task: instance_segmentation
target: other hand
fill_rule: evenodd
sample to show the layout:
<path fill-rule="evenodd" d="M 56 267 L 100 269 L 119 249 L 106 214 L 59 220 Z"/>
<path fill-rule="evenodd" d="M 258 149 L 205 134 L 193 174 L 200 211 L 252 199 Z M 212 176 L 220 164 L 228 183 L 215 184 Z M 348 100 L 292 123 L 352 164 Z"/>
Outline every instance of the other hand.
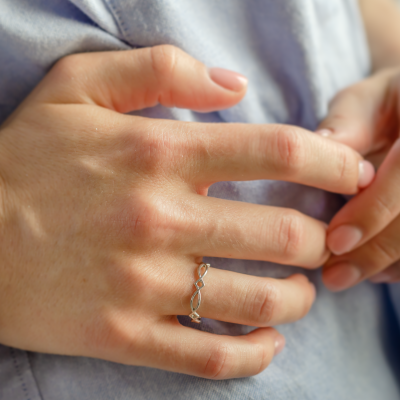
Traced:
<path fill-rule="evenodd" d="M 320 132 L 334 141 L 347 144 L 365 156 L 379 169 L 373 182 L 359 194 L 350 200 L 337 214 L 330 223 L 327 241 L 329 247 L 334 254 L 326 264 L 323 273 L 323 279 L 327 287 L 335 291 L 346 289 L 368 278 L 374 283 L 400 281 L 400 142 L 399 138 L 400 126 L 400 68 L 393 68 L 384 70 L 340 92 L 331 103 L 328 117 L 321 123 Z"/>

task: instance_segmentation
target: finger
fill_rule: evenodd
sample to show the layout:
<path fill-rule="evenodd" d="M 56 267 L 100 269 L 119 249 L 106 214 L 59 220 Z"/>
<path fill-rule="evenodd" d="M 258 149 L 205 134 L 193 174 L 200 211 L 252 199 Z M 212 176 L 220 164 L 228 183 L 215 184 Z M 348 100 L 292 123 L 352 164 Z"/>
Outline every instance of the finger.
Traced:
<path fill-rule="evenodd" d="M 238 73 L 217 68 L 208 70 L 203 64 L 176 47 L 168 45 L 163 45 L 135 50 L 124 51 L 78 54 L 69 56 L 60 60 L 35 92 L 35 98 L 43 102 L 80 103 L 96 104 L 122 113 L 154 106 L 160 103 L 164 106 L 186 108 L 203 112 L 217 110 L 230 107 L 240 101 L 246 93 L 247 79 Z"/>
<path fill-rule="evenodd" d="M 265 327 L 297 321 L 305 316 L 309 311 L 315 299 L 315 288 L 303 274 L 297 274 L 285 279 L 276 279 L 247 275 L 234 272 L 210 268 L 207 274 L 203 279 L 204 286 L 201 290 L 201 303 L 197 313 L 202 317 L 234 323 L 260 327 Z M 199 277 L 192 272 L 198 271 L 194 268 L 184 269 L 181 278 L 169 283 L 168 288 L 164 288 L 161 298 L 169 299 L 159 303 L 159 311 L 166 315 L 187 315 L 191 314 L 190 300 L 196 290 L 194 283 Z M 196 307 L 198 298 L 196 297 L 192 302 Z M 182 282 L 186 282 L 185 287 Z"/>
<path fill-rule="evenodd" d="M 267 179 L 283 180 L 305 184 L 335 192 L 351 194 L 357 192 L 359 181 L 366 180 L 359 168 L 363 162 L 359 154 L 348 147 L 325 139 L 300 128 L 284 125 L 215 124 L 197 124 L 194 130 L 196 136 L 189 139 L 194 141 L 195 152 L 194 177 L 199 183 L 211 183 L 219 181 Z"/>
<path fill-rule="evenodd" d="M 330 290 L 337 291 L 343 290 L 355 285 L 363 280 L 371 277 L 384 270 L 400 259 L 400 218 L 397 218 L 387 227 L 380 233 L 362 246 L 351 252 L 341 256 L 332 257 L 327 263 L 323 271 L 323 280 L 325 284 Z"/>
<path fill-rule="evenodd" d="M 153 367 L 215 380 L 237 378 L 255 375 L 263 371 L 271 362 L 276 350 L 281 350 L 284 345 L 284 338 L 273 328 L 263 328 L 257 329 L 244 336 L 235 336 L 217 335 L 181 326 L 175 317 L 172 321 L 165 322 L 163 327 L 147 331 L 140 351 L 138 363 L 145 366 Z M 139 355 L 135 346 L 135 354 L 125 354 L 126 363 L 129 363 L 129 357 L 134 357 L 136 361 Z"/>
<path fill-rule="evenodd" d="M 375 75 L 343 90 L 337 94 L 330 104 L 327 117 L 321 122 L 317 131 L 320 135 L 328 137 L 334 141 L 338 141 L 349 146 L 364 155 L 378 150 L 384 147 L 389 138 L 382 130 L 389 131 L 393 121 L 391 120 L 390 115 L 387 111 L 391 106 L 392 99 L 388 94 L 387 87 L 393 72 L 389 70 Z"/>
<path fill-rule="evenodd" d="M 327 140 L 308 131 L 294 126 L 269 124 L 258 125 L 252 124 L 217 124 L 186 122 L 125 116 L 120 116 L 117 120 L 120 124 L 117 130 L 124 132 L 124 138 L 129 137 L 123 143 L 125 152 L 131 153 L 131 163 L 136 166 L 140 162 L 145 162 L 144 169 L 160 167 L 163 173 L 183 179 L 198 192 L 218 181 L 240 181 L 265 179 L 282 180 L 304 184 L 333 192 L 349 194 L 357 193 L 360 182 L 366 182 L 364 162 L 359 154 L 347 146 Z M 134 123 L 135 135 L 126 134 L 132 131 Z"/>
<path fill-rule="evenodd" d="M 377 274 L 373 275 L 369 280 L 373 283 L 395 283 L 400 281 L 400 263 L 398 260 L 397 262 Z"/>
<path fill-rule="evenodd" d="M 333 219 L 328 230 L 327 243 L 330 249 L 334 254 L 339 255 L 346 253 L 364 244 L 371 238 L 380 232 L 400 214 L 400 187 L 397 182 L 400 182 L 400 139 L 398 139 L 393 146 L 390 152 L 378 171 L 375 179 L 372 184 L 361 193 L 350 201 Z"/>
<path fill-rule="evenodd" d="M 354 86 L 341 92 L 333 99 L 329 106 L 328 116 L 321 122 L 316 133 L 333 140 L 338 141 L 349 146 L 363 154 L 367 154 L 370 150 L 372 146 L 373 136 L 372 128 L 373 110 L 373 104 L 369 95 L 368 100 L 361 96 L 361 91 L 356 89 Z"/>
<path fill-rule="evenodd" d="M 201 256 L 262 260 L 310 268 L 315 268 L 320 266 L 326 261 L 330 254 L 326 246 L 326 224 L 303 214 L 295 210 L 253 204 L 195 195 L 191 200 L 192 207 L 189 215 L 190 221 L 186 219 L 183 226 L 184 237 L 182 246 L 185 253 L 189 248 L 190 254 Z M 190 227 L 190 232 L 185 228 L 185 224 Z"/>

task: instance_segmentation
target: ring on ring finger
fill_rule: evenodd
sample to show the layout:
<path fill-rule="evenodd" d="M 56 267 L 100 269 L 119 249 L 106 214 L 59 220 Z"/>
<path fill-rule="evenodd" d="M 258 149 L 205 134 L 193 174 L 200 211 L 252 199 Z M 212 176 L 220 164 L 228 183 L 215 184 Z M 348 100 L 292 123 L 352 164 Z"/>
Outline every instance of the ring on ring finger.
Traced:
<path fill-rule="evenodd" d="M 203 263 L 198 266 L 197 270 L 199 278 L 194 284 L 196 290 L 193 294 L 190 301 L 191 313 L 189 316 L 191 318 L 191 322 L 197 323 L 201 323 L 201 318 L 199 314 L 196 312 L 199 308 L 201 304 L 201 294 L 200 290 L 205 286 L 203 279 L 207 273 L 209 268 L 210 268 L 210 264 L 207 264 Z M 197 302 L 196 306 L 193 305 L 195 297 L 197 296 Z M 201 271 L 204 270 L 203 272 Z"/>

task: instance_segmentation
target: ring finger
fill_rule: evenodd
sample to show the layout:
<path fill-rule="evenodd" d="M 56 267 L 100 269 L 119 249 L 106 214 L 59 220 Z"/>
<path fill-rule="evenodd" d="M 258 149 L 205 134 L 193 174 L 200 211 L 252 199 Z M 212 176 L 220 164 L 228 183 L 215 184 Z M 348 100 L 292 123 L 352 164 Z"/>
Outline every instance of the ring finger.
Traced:
<path fill-rule="evenodd" d="M 315 297 L 315 288 L 304 275 L 297 274 L 285 279 L 277 279 L 251 276 L 234 272 L 210 268 L 207 274 L 203 279 L 204 286 L 201 290 L 201 305 L 196 312 L 202 317 L 228 322 L 261 327 L 266 327 L 295 321 L 305 316 L 311 307 Z M 191 314 L 190 300 L 195 291 L 194 282 L 198 280 L 196 264 L 193 267 L 182 269 L 179 278 L 168 284 L 164 283 L 161 297 L 165 297 L 168 301 L 160 301 L 160 312 L 165 315 L 187 315 Z M 197 297 L 195 297 L 193 303 L 197 306 Z"/>

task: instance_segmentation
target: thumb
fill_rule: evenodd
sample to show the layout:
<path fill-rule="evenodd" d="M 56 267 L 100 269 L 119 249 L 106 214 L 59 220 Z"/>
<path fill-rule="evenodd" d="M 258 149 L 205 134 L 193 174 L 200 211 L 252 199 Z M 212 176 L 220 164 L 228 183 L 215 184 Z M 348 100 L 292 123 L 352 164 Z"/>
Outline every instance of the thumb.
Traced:
<path fill-rule="evenodd" d="M 349 146 L 363 155 L 368 154 L 372 149 L 374 142 L 374 121 L 376 104 L 375 103 L 376 99 L 370 91 L 371 88 L 358 84 L 350 87 L 338 93 L 330 103 L 327 116 L 320 124 L 316 133 Z"/>
<path fill-rule="evenodd" d="M 59 103 L 79 103 L 94 104 L 123 113 L 162 104 L 167 107 L 187 108 L 196 111 L 207 112 L 232 107 L 244 97 L 247 87 L 247 79 L 238 73 L 218 68 L 208 69 L 203 64 L 176 47 L 168 45 L 154 47 L 123 51 L 77 54 L 65 57 L 59 61 L 32 94 L 36 100 Z"/>

